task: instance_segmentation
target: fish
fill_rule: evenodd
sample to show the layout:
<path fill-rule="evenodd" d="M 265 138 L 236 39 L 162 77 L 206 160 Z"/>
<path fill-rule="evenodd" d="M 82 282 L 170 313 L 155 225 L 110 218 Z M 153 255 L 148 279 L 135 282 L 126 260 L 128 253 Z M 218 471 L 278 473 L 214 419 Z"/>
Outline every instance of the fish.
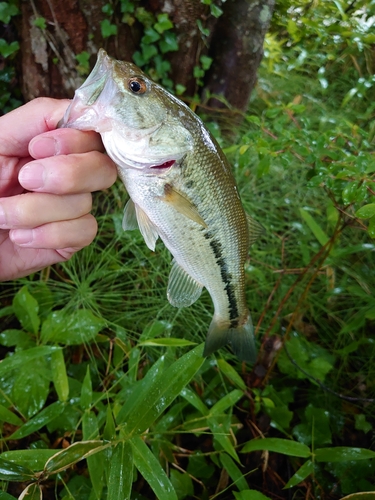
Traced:
<path fill-rule="evenodd" d="M 59 126 L 83 130 L 94 130 L 100 134 L 107 153 L 117 165 L 119 175 L 130 197 L 125 207 L 122 225 L 124 230 L 139 229 L 148 247 L 153 251 L 159 236 L 173 257 L 167 288 L 168 301 L 177 308 L 188 307 L 199 298 L 204 287 L 209 291 L 214 307 L 214 314 L 207 334 L 203 355 L 208 356 L 228 343 L 240 361 L 256 362 L 256 350 L 252 320 L 246 303 L 244 266 L 250 246 L 263 231 L 263 227 L 244 211 L 229 162 L 222 151 L 201 120 L 187 105 L 152 80 L 133 63 L 115 60 L 100 48 L 96 64 L 84 83 L 77 90 Z"/>

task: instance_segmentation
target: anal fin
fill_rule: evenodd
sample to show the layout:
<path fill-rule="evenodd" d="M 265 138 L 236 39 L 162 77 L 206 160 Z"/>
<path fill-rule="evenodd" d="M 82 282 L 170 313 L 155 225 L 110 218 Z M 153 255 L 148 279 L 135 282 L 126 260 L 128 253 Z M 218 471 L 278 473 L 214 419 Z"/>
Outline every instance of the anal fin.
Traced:
<path fill-rule="evenodd" d="M 170 303 L 175 307 L 181 308 L 182 307 L 187 307 L 194 303 L 198 299 L 201 294 L 203 286 L 193 278 L 174 260 L 172 262 L 172 268 L 169 277 L 167 292 L 167 296 Z"/>

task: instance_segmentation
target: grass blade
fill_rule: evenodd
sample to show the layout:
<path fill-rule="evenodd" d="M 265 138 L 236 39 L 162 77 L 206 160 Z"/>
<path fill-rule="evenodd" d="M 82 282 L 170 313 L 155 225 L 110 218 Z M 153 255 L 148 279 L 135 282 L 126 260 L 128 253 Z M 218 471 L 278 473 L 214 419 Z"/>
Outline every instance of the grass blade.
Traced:
<path fill-rule="evenodd" d="M 243 453 L 255 451 L 263 451 L 263 450 L 280 453 L 287 455 L 304 458 L 307 458 L 311 456 L 311 452 L 309 447 L 301 443 L 287 439 L 277 438 L 265 438 L 263 439 L 254 439 L 250 441 L 245 444 L 241 451 Z"/>
<path fill-rule="evenodd" d="M 131 495 L 133 476 L 133 458 L 131 445 L 127 442 L 120 442 L 113 451 L 111 460 L 108 484 L 108 491 L 107 495 L 110 500 L 129 500 Z"/>
<path fill-rule="evenodd" d="M 169 479 L 159 462 L 148 447 L 140 437 L 134 437 L 130 442 L 132 447 L 134 464 L 153 490 L 158 500 L 177 500 L 177 495 Z"/>

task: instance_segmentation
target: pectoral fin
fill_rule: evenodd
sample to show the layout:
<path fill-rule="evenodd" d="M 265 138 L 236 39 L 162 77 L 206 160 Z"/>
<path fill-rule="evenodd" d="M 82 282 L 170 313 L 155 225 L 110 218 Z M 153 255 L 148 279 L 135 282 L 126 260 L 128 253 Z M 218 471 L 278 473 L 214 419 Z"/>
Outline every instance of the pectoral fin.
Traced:
<path fill-rule="evenodd" d="M 164 190 L 164 195 L 161 200 L 171 205 L 175 210 L 207 229 L 207 225 L 198 212 L 197 208 L 193 204 L 190 200 L 180 193 L 170 184 L 166 184 Z"/>
<path fill-rule="evenodd" d="M 132 230 L 137 229 L 140 227 L 138 225 L 136 211 L 134 203 L 131 199 L 129 199 L 125 206 L 124 211 L 124 213 L 122 223 L 122 228 L 125 230 Z"/>
<path fill-rule="evenodd" d="M 247 225 L 248 223 L 249 239 L 249 245 L 252 245 L 261 235 L 265 233 L 265 228 L 258 222 L 246 213 Z"/>
<path fill-rule="evenodd" d="M 156 228 L 147 215 L 141 208 L 130 199 L 127 203 L 124 210 L 124 214 L 122 224 L 123 230 L 130 230 L 139 229 L 144 239 L 147 246 L 153 251 L 155 250 L 155 245 L 159 235 Z"/>
<path fill-rule="evenodd" d="M 201 294 L 203 286 L 193 278 L 174 260 L 172 262 L 172 268 L 169 277 L 167 292 L 167 296 L 170 303 L 175 307 L 181 308 L 182 307 L 187 307 L 194 303 L 198 299 Z"/>

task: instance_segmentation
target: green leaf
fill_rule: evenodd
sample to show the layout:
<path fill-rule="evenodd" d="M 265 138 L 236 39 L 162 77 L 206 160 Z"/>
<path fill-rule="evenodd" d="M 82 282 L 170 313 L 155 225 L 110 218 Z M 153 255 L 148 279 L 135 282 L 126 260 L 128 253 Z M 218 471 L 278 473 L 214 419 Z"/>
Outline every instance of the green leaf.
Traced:
<path fill-rule="evenodd" d="M 18 500 L 15 497 L 9 494 L 4 491 L 0 490 L 0 500 Z"/>
<path fill-rule="evenodd" d="M 133 479 L 133 462 L 132 449 L 130 443 L 126 442 L 121 442 L 114 448 L 111 459 L 109 473 L 107 498 L 113 500 L 123 500 L 130 499 Z"/>
<path fill-rule="evenodd" d="M 132 438 L 130 442 L 133 452 L 133 460 L 135 466 L 150 486 L 159 500 L 177 500 L 177 495 L 171 483 L 159 462 L 148 447 L 141 438 L 138 436 Z"/>
<path fill-rule="evenodd" d="M 350 447 L 335 447 L 333 448 L 320 448 L 315 450 L 315 460 L 318 462 L 340 462 L 361 460 L 365 460 L 375 458 L 375 452 L 371 450 L 362 448 Z"/>
<path fill-rule="evenodd" d="M 314 467 L 313 463 L 311 460 L 307 460 L 296 472 L 289 480 L 285 486 L 284 485 L 284 489 L 290 488 L 296 486 L 300 483 L 307 477 L 311 474 L 313 473 Z"/>
<path fill-rule="evenodd" d="M 221 372 L 235 385 L 240 389 L 244 391 L 246 390 L 246 384 L 238 373 L 228 362 L 223 359 L 217 359 L 217 365 Z"/>
<path fill-rule="evenodd" d="M 21 367 L 27 363 L 39 358 L 49 355 L 57 350 L 62 349 L 54 346 L 38 346 L 24 351 L 20 351 L 9 357 L 1 361 L 0 366 L 0 376 L 4 376 L 6 374 L 11 370 L 15 370 Z"/>
<path fill-rule="evenodd" d="M 210 413 L 207 407 L 196 393 L 187 387 L 186 387 L 181 391 L 180 395 L 200 412 L 202 415 L 206 416 Z"/>
<path fill-rule="evenodd" d="M 365 434 L 369 432 L 372 428 L 372 425 L 366 419 L 365 415 L 363 414 L 356 414 L 355 417 L 355 429 L 363 431 Z"/>
<path fill-rule="evenodd" d="M 57 395 L 58 395 L 59 401 L 64 402 L 68 400 L 69 394 L 69 386 L 64 357 L 63 350 L 59 350 L 51 353 L 51 366 L 52 378 Z"/>
<path fill-rule="evenodd" d="M 369 219 L 368 232 L 368 233 L 371 238 L 375 238 L 375 216 L 374 216 Z"/>
<path fill-rule="evenodd" d="M 374 491 L 370 492 L 360 492 L 351 494 L 344 497 L 343 496 L 341 500 L 374 500 Z M 1 500 L 1 496 L 0 499 Z"/>
<path fill-rule="evenodd" d="M 43 17 L 38 17 L 34 19 L 33 24 L 35 26 L 41 29 L 41 30 L 45 30 L 47 28 L 46 19 Z"/>
<path fill-rule="evenodd" d="M 14 463 L 4 459 L 0 455 L 0 480 L 7 481 L 15 481 L 19 482 L 31 480 L 34 476 L 33 472 L 28 468 Z"/>
<path fill-rule="evenodd" d="M 117 35 L 118 30 L 116 25 L 109 23 L 111 22 L 107 19 L 103 19 L 100 24 L 101 28 L 101 32 L 104 39 L 109 37 L 113 35 Z"/>
<path fill-rule="evenodd" d="M 104 457 L 102 452 L 86 457 L 90 477 L 97 499 L 100 499 L 104 485 L 103 476 L 104 471 L 103 464 Z M 88 412 L 86 411 L 83 416 L 82 423 L 83 438 L 85 441 L 97 439 L 99 435 L 99 429 L 96 415 L 92 411 Z"/>
<path fill-rule="evenodd" d="M 220 460 L 223 466 L 232 480 L 236 487 L 241 491 L 248 489 L 248 484 L 243 474 L 229 455 L 222 453 L 220 456 Z"/>
<path fill-rule="evenodd" d="M 211 3 L 210 6 L 210 10 L 212 15 L 217 18 L 219 17 L 223 14 L 223 10 L 215 4 L 213 3 Z"/>
<path fill-rule="evenodd" d="M 0 22 L 8 25 L 12 17 L 17 15 L 19 14 L 19 10 L 17 6 L 13 3 L 8 2 L 0 2 Z"/>
<path fill-rule="evenodd" d="M 371 203 L 366 205 L 365 205 L 362 207 L 355 213 L 356 217 L 365 219 L 373 217 L 375 214 L 375 203 Z"/>
<path fill-rule="evenodd" d="M 41 335 L 43 342 L 53 342 L 68 345 L 78 345 L 83 343 L 87 343 L 94 339 L 99 332 L 105 325 L 105 321 L 94 315 L 89 309 L 80 309 L 72 313 L 68 313 L 62 310 L 52 312 L 43 323 L 41 331 Z"/>
<path fill-rule="evenodd" d="M 10 436 L 9 439 L 20 439 L 25 437 L 37 431 L 46 425 L 55 418 L 59 416 L 63 412 L 64 408 L 64 404 L 58 401 L 45 408 L 37 415 L 31 419 L 27 422 Z"/>
<path fill-rule="evenodd" d="M 174 347 L 183 347 L 187 346 L 196 345 L 196 342 L 192 342 L 187 340 L 176 338 L 153 338 L 155 339 L 150 339 L 143 341 L 138 344 L 140 346 L 153 346 Z"/>
<path fill-rule="evenodd" d="M 299 209 L 302 218 L 303 218 L 307 225 L 314 235 L 317 240 L 323 246 L 330 240 L 324 231 L 318 224 L 308 211 L 302 208 Z"/>
<path fill-rule="evenodd" d="M 242 453 L 246 453 L 254 451 L 263 451 L 263 450 L 280 453 L 287 455 L 304 458 L 307 458 L 311 456 L 311 452 L 309 447 L 301 443 L 294 441 L 286 439 L 278 438 L 265 438 L 263 439 L 254 439 L 250 441 L 245 444 L 241 451 Z"/>
<path fill-rule="evenodd" d="M 40 471 L 44 469 L 45 464 L 49 458 L 56 454 L 56 450 L 48 449 L 25 449 L 23 450 L 14 450 L 5 452 L 1 454 L 1 458 L 8 461 L 28 469 L 31 471 Z"/>
<path fill-rule="evenodd" d="M 192 480 L 190 476 L 186 473 L 182 473 L 176 470 L 171 468 L 170 473 L 170 480 L 176 492 L 178 499 L 181 500 L 187 497 L 192 499 L 194 496 L 194 488 Z"/>
<path fill-rule="evenodd" d="M 170 29 L 173 28 L 173 24 L 170 20 L 167 13 L 162 13 L 157 15 L 157 23 L 153 24 L 156 31 L 160 34 L 161 34 L 165 31 Z"/>
<path fill-rule="evenodd" d="M 215 439 L 226 452 L 234 459 L 240 464 L 240 461 L 232 442 L 230 435 L 228 431 L 221 420 L 221 419 L 214 417 L 207 418 L 207 423 L 211 430 L 213 434 Z"/>
<path fill-rule="evenodd" d="M 234 390 L 227 394 L 216 403 L 210 410 L 210 415 L 215 415 L 223 413 L 228 408 L 232 407 L 241 399 L 243 395 L 243 391 L 241 391 L 237 389 Z"/>
<path fill-rule="evenodd" d="M 89 409 L 91 405 L 92 401 L 92 386 L 90 372 L 90 365 L 88 365 L 87 368 L 86 373 L 81 389 L 80 404 L 82 409 L 85 410 Z M 83 438 L 86 439 L 88 438 Z"/>
<path fill-rule="evenodd" d="M 126 422 L 125 427 L 126 431 L 129 435 L 143 432 L 152 425 L 160 414 L 167 408 L 194 376 L 204 362 L 203 354 L 203 343 L 181 357 L 162 373 L 162 376 L 155 377 L 144 390 L 142 397 L 138 397 L 132 408 L 127 409 L 127 402 L 124 406 L 124 411 L 121 411 L 117 418 L 117 423 Z"/>
<path fill-rule="evenodd" d="M 0 344 L 6 347 L 11 347 L 15 346 L 20 347 L 26 346 L 31 347 L 34 343 L 31 338 L 29 334 L 21 330 L 9 329 L 10 330 L 5 330 L 0 333 Z"/>
<path fill-rule="evenodd" d="M 18 500 L 42 500 L 43 497 L 42 492 L 41 486 L 37 483 L 32 483 L 27 486 L 22 492 Z"/>
<path fill-rule="evenodd" d="M 21 324 L 23 329 L 34 334 L 38 334 L 40 323 L 40 319 L 38 315 L 39 305 L 37 301 L 29 292 L 26 286 L 23 286 L 14 297 L 13 302 L 13 306 L 14 312 Z"/>
<path fill-rule="evenodd" d="M 233 492 L 235 499 L 236 500 L 271 500 L 271 499 L 263 494 L 256 490 L 252 490 L 248 489 L 250 490 L 244 490 L 240 492 Z"/>
<path fill-rule="evenodd" d="M 14 413 L 1 404 L 0 406 L 0 421 L 2 422 L 6 422 L 14 425 L 19 426 L 23 424 L 23 421 Z"/>
<path fill-rule="evenodd" d="M 81 460 L 84 459 L 109 447 L 111 444 L 103 444 L 103 441 L 95 440 L 90 441 L 84 441 L 75 443 L 65 449 L 58 452 L 48 460 L 43 471 L 47 474 L 55 474 L 64 470 Z"/>
<path fill-rule="evenodd" d="M 12 55 L 19 50 L 20 46 L 18 41 L 14 41 L 10 43 L 8 43 L 2 38 L 0 38 L 0 54 L 5 58 L 7 58 Z"/>
<path fill-rule="evenodd" d="M 163 38 L 159 43 L 160 50 L 162 54 L 164 54 L 168 52 L 177 51 L 179 47 L 175 33 L 168 32 L 164 34 Z"/>

